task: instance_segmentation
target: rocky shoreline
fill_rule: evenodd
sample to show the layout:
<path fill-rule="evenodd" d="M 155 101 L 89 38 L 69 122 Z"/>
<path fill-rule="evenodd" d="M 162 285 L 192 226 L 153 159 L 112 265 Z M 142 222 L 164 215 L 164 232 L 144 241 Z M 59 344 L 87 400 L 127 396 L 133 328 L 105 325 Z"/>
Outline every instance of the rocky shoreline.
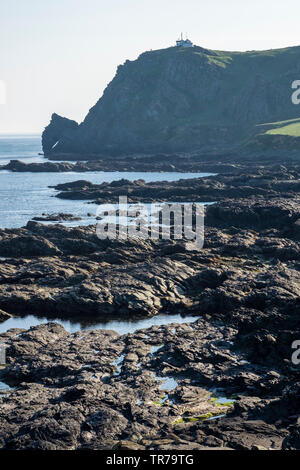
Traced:
<path fill-rule="evenodd" d="M 0 171 L 5 170 L 16 172 L 47 172 L 45 173 L 69 172 L 120 171 L 137 172 L 135 171 L 150 172 L 202 172 L 231 171 L 236 164 L 227 164 L 217 160 L 215 162 L 211 160 L 205 161 L 201 158 L 200 160 L 189 155 L 175 155 L 155 154 L 157 155 L 122 157 L 115 157 L 111 158 L 105 157 L 100 157 L 96 159 L 90 159 L 90 156 L 83 157 L 83 162 L 77 158 L 67 155 L 67 161 L 49 161 L 37 163 L 25 163 L 19 160 L 11 160 L 8 164 L 0 166 Z M 65 159 L 64 154 L 59 159 Z M 242 165 L 237 164 L 237 169 Z M 77 163 L 72 163 L 73 159 Z"/>
<path fill-rule="evenodd" d="M 248 171 L 249 168 L 267 165 L 277 164 L 290 165 L 297 164 L 298 158 L 298 153 L 293 151 L 287 152 L 283 155 L 282 151 L 273 150 L 268 152 L 265 148 L 263 152 L 256 152 L 255 157 L 252 153 L 218 153 L 214 154 L 188 153 L 169 154 L 165 153 L 126 155 L 117 156 L 101 155 L 93 155 L 85 154 L 80 156 L 76 154 L 70 154 L 66 155 L 62 154 L 57 156 L 53 155 L 47 156 L 48 161 L 36 163 L 28 163 L 18 160 L 11 160 L 7 165 L 0 165 L 0 171 L 25 172 L 44 172 L 48 173 L 71 172 L 94 172 L 100 171 L 113 172 L 118 171 L 127 172 L 164 172 L 219 173 L 224 174 L 236 172 L 243 170 Z"/>
<path fill-rule="evenodd" d="M 270 200 L 277 198 L 286 198 L 290 199 L 298 195 L 300 187 L 300 180 L 299 165 L 295 164 L 286 165 L 254 166 L 248 169 L 231 167 L 231 172 L 226 174 L 220 174 L 199 178 L 186 178 L 175 181 L 162 181 L 146 183 L 143 179 L 132 181 L 123 179 L 109 183 L 94 184 L 86 180 L 80 180 L 69 183 L 59 184 L 53 187 L 58 191 L 57 198 L 76 200 L 89 200 L 98 204 L 118 202 L 120 196 L 126 195 L 130 203 L 170 202 L 211 202 L 228 200 L 233 201 L 241 198 L 246 199 L 260 197 Z"/>
<path fill-rule="evenodd" d="M 173 201 L 218 201 L 206 208 L 204 248 L 198 252 L 188 250 L 184 240 L 145 241 L 98 240 L 94 226 L 70 228 L 59 225 L 46 225 L 31 221 L 24 228 L 0 230 L 0 310 L 12 315 L 43 314 L 49 317 L 84 315 L 91 317 L 152 316 L 161 313 L 180 313 L 195 316 L 193 323 L 154 326 L 121 336 L 112 331 L 94 330 L 70 334 L 60 325 L 51 323 L 26 330 L 11 330 L 0 335 L 0 341 L 7 345 L 7 367 L 1 371 L 0 380 L 12 386 L 0 396 L 0 447 L 4 449 L 180 449 L 300 449 L 300 443 L 300 368 L 291 361 L 293 341 L 300 340 L 300 247 L 300 165 L 292 163 L 283 165 L 255 165 L 247 171 L 237 167 L 227 174 L 169 183 L 117 182 L 94 185 L 86 181 L 56 186 L 58 197 L 112 203 L 119 195 L 127 194 L 130 202 Z"/>

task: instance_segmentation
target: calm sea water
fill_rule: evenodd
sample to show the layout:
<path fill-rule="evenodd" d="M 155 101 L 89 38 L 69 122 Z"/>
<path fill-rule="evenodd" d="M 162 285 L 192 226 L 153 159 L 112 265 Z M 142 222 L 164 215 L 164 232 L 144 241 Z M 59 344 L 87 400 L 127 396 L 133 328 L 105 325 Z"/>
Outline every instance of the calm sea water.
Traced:
<path fill-rule="evenodd" d="M 184 323 L 196 321 L 197 317 L 193 316 L 182 316 L 179 314 L 172 315 L 162 314 L 150 318 L 130 319 L 127 318 L 123 320 L 121 319 L 90 319 L 90 322 L 85 319 L 68 320 L 56 319 L 48 319 L 44 317 L 37 317 L 33 315 L 29 315 L 25 317 L 14 317 L 0 324 L 0 334 L 7 331 L 8 329 L 17 328 L 27 329 L 35 326 L 53 321 L 62 325 L 68 332 L 73 333 L 82 330 L 98 329 L 113 330 L 121 334 L 131 333 L 139 329 L 149 328 L 154 325 L 158 326 L 176 323 Z"/>
<path fill-rule="evenodd" d="M 27 163 L 34 162 L 40 162 L 45 161 L 43 156 L 38 155 L 38 153 L 42 152 L 41 140 L 41 136 L 37 135 L 0 135 L 0 165 L 8 164 L 11 159 L 19 159 Z"/>
<path fill-rule="evenodd" d="M 64 225 L 73 226 L 95 223 L 95 219 L 87 216 L 88 212 L 95 213 L 97 206 L 83 201 L 73 201 L 54 198 L 56 191 L 48 186 L 84 179 L 96 183 L 109 182 L 123 178 L 130 180 L 143 179 L 148 182 L 165 180 L 174 181 L 183 178 L 190 178 L 210 175 L 206 173 L 177 173 L 173 172 L 167 173 L 125 172 L 112 172 L 42 173 L 18 173 L 7 171 L 0 171 L 0 228 L 22 227 L 35 216 L 40 216 L 44 213 L 56 213 L 60 212 L 71 213 L 82 218 L 81 222 L 64 222 Z M 38 162 L 47 161 L 44 157 L 37 154 L 41 151 L 40 136 L 8 136 L 0 138 L 0 164 L 8 163 L 10 159 L 18 159 L 25 162 Z"/>
<path fill-rule="evenodd" d="M 123 178 L 130 180 L 143 179 L 148 182 L 165 180 L 174 181 L 183 178 L 188 178 L 208 176 L 208 173 L 179 173 L 107 172 L 67 173 L 17 173 L 6 171 L 0 171 L 0 228 L 10 228 L 23 226 L 35 216 L 39 216 L 43 213 L 56 213 L 61 212 L 70 213 L 82 217 L 82 222 L 63 222 L 67 226 L 95 223 L 94 219 L 87 216 L 88 212 L 95 213 L 97 205 L 89 204 L 85 201 L 72 201 L 62 200 L 54 197 L 56 191 L 48 187 L 58 184 L 83 179 L 96 183 L 109 182 Z M 156 325 L 194 321 L 196 317 L 182 317 L 178 315 L 159 315 L 152 318 L 127 320 L 96 320 L 84 321 L 76 320 L 72 321 L 54 320 L 64 326 L 68 331 L 73 332 L 83 329 L 97 328 L 112 329 L 122 334 Z M 22 135 L 8 136 L 1 135 L 0 140 L 0 165 L 6 164 L 12 159 L 18 159 L 26 163 L 47 161 L 44 157 L 38 154 L 41 150 L 41 137 L 36 135 L 26 136 Z M 0 333 L 12 328 L 26 328 L 50 321 L 46 318 L 39 318 L 35 316 L 27 316 L 23 318 L 12 318 L 0 324 Z"/>

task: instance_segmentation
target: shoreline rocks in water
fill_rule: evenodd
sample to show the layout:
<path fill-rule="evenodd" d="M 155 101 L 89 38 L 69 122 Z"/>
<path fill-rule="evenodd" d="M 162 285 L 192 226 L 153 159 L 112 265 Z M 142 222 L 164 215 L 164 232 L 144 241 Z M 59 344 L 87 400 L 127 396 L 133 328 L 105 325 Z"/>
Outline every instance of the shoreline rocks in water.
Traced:
<path fill-rule="evenodd" d="M 59 325 L 51 323 L 26 330 L 12 330 L 0 335 L 0 341 L 7 345 L 7 368 L 1 372 L 0 379 L 13 387 L 0 397 L 0 448 L 7 449 L 144 449 L 149 450 L 223 448 L 242 450 L 261 449 L 299 449 L 299 422 L 300 368 L 292 362 L 292 342 L 300 340 L 300 230 L 299 165 L 281 166 L 273 165 L 216 177 L 191 182 L 155 183 L 155 188 L 143 182 L 130 183 L 125 181 L 99 187 L 87 182 L 75 182 L 56 189 L 85 194 L 104 201 L 130 187 L 130 197 L 145 202 L 146 196 L 168 201 L 176 192 L 182 200 L 193 201 L 198 191 L 202 198 L 222 192 L 217 203 L 206 207 L 204 248 L 199 251 L 189 251 L 184 240 L 98 240 L 94 226 L 69 228 L 59 225 L 46 225 L 31 221 L 24 228 L 0 230 L 0 256 L 5 257 L 0 266 L 0 308 L 14 315 L 41 314 L 50 318 L 58 315 L 70 318 L 79 314 L 96 318 L 102 316 L 142 316 L 176 312 L 196 316 L 192 323 L 155 326 L 121 336 L 110 330 L 91 330 L 70 334 Z"/>
<path fill-rule="evenodd" d="M 32 218 L 33 221 L 55 222 L 66 221 L 78 221 L 82 220 L 82 218 L 77 216 L 75 216 L 72 214 L 61 213 L 57 214 L 47 214 L 43 213 L 41 216 L 37 216 Z"/>
<path fill-rule="evenodd" d="M 127 195 L 128 203 L 143 202 L 147 203 L 154 202 L 210 202 L 221 201 L 225 199 L 232 200 L 243 198 L 253 198 L 258 197 L 272 199 L 277 197 L 296 198 L 300 188 L 300 169 L 298 164 L 282 165 L 275 165 L 265 166 L 254 166 L 246 171 L 242 169 L 235 169 L 231 173 L 214 175 L 207 177 L 185 179 L 180 179 L 176 181 L 157 181 L 147 183 L 141 179 L 134 181 L 123 179 L 109 183 L 94 184 L 86 180 L 80 180 L 68 183 L 59 184 L 53 187 L 59 192 L 55 196 L 62 199 L 79 200 L 90 200 L 97 203 L 114 203 L 118 201 L 120 195 Z"/>
<path fill-rule="evenodd" d="M 274 152 L 269 153 L 260 153 L 244 155 L 231 153 L 226 154 L 206 155 L 196 153 L 160 154 L 142 154 L 118 156 L 102 155 L 82 155 L 81 159 L 76 155 L 61 155 L 58 157 L 50 156 L 48 161 L 36 163 L 25 163 L 19 160 L 11 160 L 7 165 L 0 165 L 0 170 L 6 170 L 14 172 L 93 172 L 101 171 L 110 172 L 152 172 L 219 173 L 224 174 L 243 171 L 243 168 L 246 172 L 250 169 L 263 165 L 270 165 L 276 163 L 279 165 L 288 165 L 297 164 L 298 158 L 294 152 L 288 155 Z"/>
<path fill-rule="evenodd" d="M 8 170 L 14 172 L 84 172 L 106 171 L 113 172 L 117 171 L 132 172 L 138 171 L 153 172 L 204 172 L 227 171 L 228 168 L 232 168 L 233 165 L 220 162 L 213 163 L 208 161 L 204 162 L 195 160 L 186 155 L 182 156 L 170 155 L 164 156 L 158 155 L 156 156 L 125 157 L 118 159 L 114 158 L 104 157 L 94 160 L 87 157 L 82 161 L 76 161 L 76 163 L 72 163 L 72 159 L 68 157 L 66 161 L 49 161 L 37 163 L 25 163 L 19 160 L 11 160 L 8 164 L 0 166 L 0 170 Z M 63 156 L 60 160 L 64 160 Z"/>

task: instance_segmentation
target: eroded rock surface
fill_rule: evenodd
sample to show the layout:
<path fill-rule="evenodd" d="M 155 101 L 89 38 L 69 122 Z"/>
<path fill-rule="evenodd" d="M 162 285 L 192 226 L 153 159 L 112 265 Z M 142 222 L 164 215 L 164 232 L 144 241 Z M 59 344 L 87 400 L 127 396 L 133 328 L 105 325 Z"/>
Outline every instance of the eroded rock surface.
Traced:
<path fill-rule="evenodd" d="M 278 397 L 278 391 L 287 387 L 285 378 L 263 365 L 245 364 L 245 355 L 235 350 L 233 344 L 237 334 L 236 329 L 201 319 L 189 324 L 154 327 L 123 336 L 111 331 L 100 330 L 80 332 L 72 335 L 56 324 L 41 325 L 28 331 L 13 330 L 0 336 L 2 342 L 6 343 L 9 364 L 4 373 L 5 378 L 14 388 L 4 393 L 0 399 L 0 443 L 6 449 L 106 449 L 130 447 L 149 449 L 185 448 L 190 449 L 225 447 L 236 449 L 250 449 L 255 445 L 278 449 L 288 434 L 285 425 L 293 419 L 285 415 L 285 423 L 281 422 L 280 408 L 283 404 Z M 236 395 L 245 391 L 245 382 L 252 396 Z M 266 420 L 270 407 L 279 411 Z M 270 386 L 267 394 L 262 388 L 262 380 Z"/>
<path fill-rule="evenodd" d="M 234 199 L 228 195 L 228 186 L 222 201 L 207 207 L 204 249 L 190 252 L 185 241 L 142 241 L 98 240 L 94 226 L 70 228 L 59 225 L 45 225 L 31 221 L 23 229 L 0 230 L 0 308 L 11 314 L 43 314 L 50 318 L 83 315 L 90 317 L 152 316 L 162 312 L 195 315 L 195 322 L 157 326 L 121 336 L 112 331 L 94 330 L 70 334 L 54 322 L 26 330 L 12 330 L 0 335 L 0 341 L 7 346 L 7 366 L 0 378 L 13 388 L 3 391 L 0 401 L 0 447 L 7 449 L 197 449 L 208 448 L 253 449 L 299 449 L 299 411 L 300 369 L 292 360 L 292 344 L 300 338 L 300 289 L 299 258 L 300 218 L 297 168 L 282 170 L 284 178 L 270 168 L 261 169 L 256 193 L 246 195 L 245 185 L 239 191 L 245 193 Z M 69 190 L 90 191 L 89 182 L 76 182 Z M 267 181 L 269 185 L 266 196 L 259 191 Z M 162 200 L 170 197 L 161 183 Z M 133 185 L 134 192 L 146 186 L 141 182 Z M 243 178 L 238 174 L 235 194 Z M 187 200 L 194 200 L 193 187 L 189 195 Z M 251 176 L 251 189 L 256 178 Z"/>

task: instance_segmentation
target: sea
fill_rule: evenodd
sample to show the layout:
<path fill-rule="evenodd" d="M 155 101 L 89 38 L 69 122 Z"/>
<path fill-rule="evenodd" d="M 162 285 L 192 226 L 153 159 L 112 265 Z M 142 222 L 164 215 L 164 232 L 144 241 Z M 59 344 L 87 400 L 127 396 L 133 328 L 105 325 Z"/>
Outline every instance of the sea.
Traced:
<path fill-rule="evenodd" d="M 18 173 L 5 170 L 0 172 L 0 229 L 23 227 L 34 217 L 44 214 L 69 213 L 82 218 L 79 222 L 61 222 L 68 226 L 93 224 L 95 220 L 86 214 L 96 212 L 97 205 L 82 201 L 63 200 L 55 197 L 56 191 L 48 186 L 85 179 L 94 183 L 110 182 L 124 178 L 132 181 L 143 178 L 146 182 L 157 181 L 174 181 L 184 178 L 191 178 L 209 176 L 211 173 L 143 172 L 80 172 L 50 173 Z M 195 321 L 195 317 L 184 317 L 179 314 L 171 316 L 164 314 L 152 318 L 124 319 L 81 319 L 64 320 L 59 318 L 54 320 L 63 325 L 70 333 L 85 329 L 97 328 L 112 329 L 123 334 L 154 325 L 163 325 L 169 323 L 185 323 L 189 321 Z M 41 135 L 0 135 L 0 165 L 4 165 L 14 158 L 26 163 L 35 162 L 43 162 L 48 161 L 42 154 Z M 31 315 L 24 317 L 14 317 L 0 324 L 0 333 L 4 332 L 11 328 L 29 328 L 50 320 L 45 317 L 39 317 Z"/>

